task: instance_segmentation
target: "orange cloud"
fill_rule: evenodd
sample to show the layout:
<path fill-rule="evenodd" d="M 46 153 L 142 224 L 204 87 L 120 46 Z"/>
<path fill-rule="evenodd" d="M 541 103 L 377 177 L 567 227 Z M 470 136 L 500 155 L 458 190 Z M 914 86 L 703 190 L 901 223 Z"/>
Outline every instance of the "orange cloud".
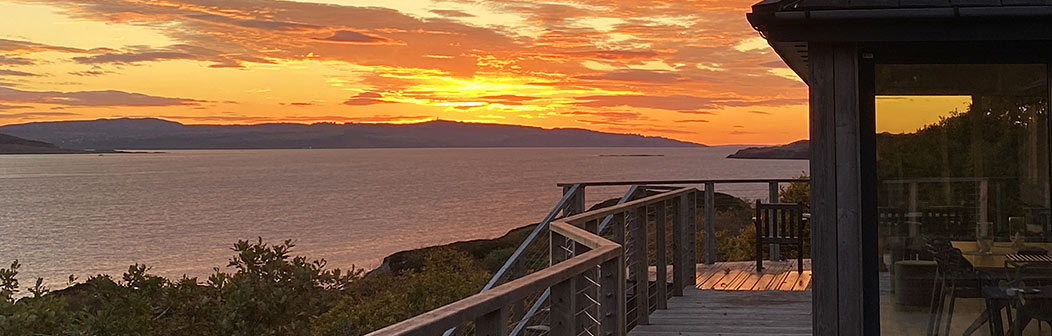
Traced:
<path fill-rule="evenodd" d="M 134 46 L 122 51 L 110 49 L 99 49 L 88 51 L 95 54 L 88 56 L 72 57 L 73 61 L 82 64 L 96 65 L 101 64 L 132 64 L 173 60 L 193 60 L 214 62 L 209 67 L 242 67 L 242 63 L 247 62 L 265 64 L 274 64 L 271 60 L 255 56 L 233 53 L 228 53 L 206 48 L 183 44 L 179 44 L 160 48 L 154 48 L 143 46 Z"/>
<path fill-rule="evenodd" d="M 19 76 L 23 77 L 40 76 L 37 74 L 20 71 L 4 69 L 0 69 L 0 76 Z"/>
<path fill-rule="evenodd" d="M 206 99 L 242 101 L 245 110 L 271 106 L 262 116 L 220 115 L 213 121 L 266 120 L 291 121 L 279 102 L 312 101 L 330 104 L 285 104 L 312 115 L 352 119 L 361 117 L 441 115 L 453 120 L 500 119 L 504 122 L 549 127 L 585 123 L 595 130 L 615 131 L 630 124 L 658 135 L 676 135 L 703 142 L 721 142 L 712 129 L 731 129 L 734 122 L 764 118 L 781 123 L 805 124 L 806 87 L 802 83 L 774 72 L 785 67 L 774 53 L 753 41 L 757 36 L 743 16 L 753 1 L 737 0 L 713 2 L 665 0 L 556 0 L 540 3 L 528 0 L 430 1 L 423 9 L 399 3 L 374 7 L 321 4 L 305 1 L 207 0 L 19 0 L 52 7 L 72 20 L 132 26 L 161 34 L 169 40 L 158 43 L 78 49 L 27 41 L 0 40 L 0 63 L 20 72 L 49 74 L 52 83 L 84 81 L 78 90 L 61 90 L 37 77 L 23 76 L 9 90 L 49 93 L 63 100 L 62 92 L 105 92 L 130 79 L 148 83 L 149 66 L 180 63 L 179 71 L 186 71 L 186 61 L 204 62 L 193 74 L 202 83 L 230 89 L 230 97 Z M 210 111 L 178 89 L 163 86 L 163 91 L 143 91 L 141 101 L 177 100 L 172 109 L 188 104 Z M 774 125 L 757 127 L 753 142 L 789 141 L 806 136 L 806 126 L 787 133 Z M 56 71 L 37 71 L 45 52 L 77 55 L 47 56 L 49 64 L 68 64 Z M 260 87 L 243 87 L 271 82 L 296 83 L 305 89 Z M 703 119 L 681 119 L 684 113 L 712 115 Z M 113 91 L 126 93 L 139 90 L 134 86 Z M 768 115 L 751 113 L 761 107 Z M 309 77 L 320 72 L 327 78 Z M 54 29 L 42 24 L 34 29 Z M 41 98 L 23 98 L 39 103 Z"/>
<path fill-rule="evenodd" d="M 0 102 L 33 103 L 69 106 L 159 106 L 192 105 L 202 101 L 190 99 L 152 96 L 138 93 L 131 93 L 113 90 L 97 91 L 64 92 L 50 91 L 26 91 L 5 87 L 0 87 Z"/>
<path fill-rule="evenodd" d="M 380 94 L 372 92 L 363 92 L 343 102 L 343 104 L 348 105 L 370 105 L 375 104 L 384 103 Z"/>
<path fill-rule="evenodd" d="M 361 45 L 406 45 L 405 41 L 398 41 L 390 39 L 377 35 L 349 30 L 341 30 L 334 32 L 330 37 L 315 39 L 319 41 L 344 44 Z"/>
<path fill-rule="evenodd" d="M 4 39 L 0 39 L 0 53 L 11 54 L 23 54 L 50 51 L 56 52 L 77 53 L 84 53 L 85 51 L 81 49 L 67 47 L 55 46 L 27 41 Z"/>

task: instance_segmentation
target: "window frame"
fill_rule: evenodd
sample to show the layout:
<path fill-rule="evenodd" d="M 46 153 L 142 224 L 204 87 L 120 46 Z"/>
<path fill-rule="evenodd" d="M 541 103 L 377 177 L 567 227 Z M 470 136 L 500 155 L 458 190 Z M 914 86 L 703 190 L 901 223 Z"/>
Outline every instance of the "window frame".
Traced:
<path fill-rule="evenodd" d="M 879 227 L 877 217 L 878 213 L 877 204 L 878 187 L 876 157 L 876 113 L 875 68 L 880 64 L 1045 64 L 1046 78 L 1046 108 L 1052 116 L 1052 44 L 1045 42 L 1021 41 L 991 41 L 987 42 L 879 42 L 859 44 L 858 52 L 859 144 L 861 207 L 860 211 L 862 240 L 861 253 L 863 261 L 862 269 L 863 327 L 865 335 L 880 335 L 880 323 L 879 268 L 882 263 L 877 244 Z M 1052 118 L 1050 116 L 1048 138 L 1049 180 L 1052 184 Z M 1049 199 L 1052 199 L 1052 188 L 1049 188 Z"/>

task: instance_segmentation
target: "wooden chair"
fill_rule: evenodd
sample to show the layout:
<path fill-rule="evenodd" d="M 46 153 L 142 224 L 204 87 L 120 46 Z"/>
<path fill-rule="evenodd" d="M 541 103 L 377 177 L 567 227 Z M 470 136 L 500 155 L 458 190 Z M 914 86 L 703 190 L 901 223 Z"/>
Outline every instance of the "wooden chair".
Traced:
<path fill-rule="evenodd" d="M 802 274 L 803 268 L 804 241 L 803 228 L 806 224 L 804 216 L 804 205 L 797 203 L 763 203 L 756 200 L 756 215 L 754 219 L 757 237 L 756 244 L 756 266 L 757 272 L 762 272 L 763 264 L 763 244 L 791 245 L 797 247 L 798 272 Z"/>
<path fill-rule="evenodd" d="M 1013 306 L 1017 307 L 1017 316 L 1011 326 L 1014 335 L 1021 335 L 1032 320 L 1037 320 L 1039 323 L 1038 327 L 1040 333 L 1041 327 L 1040 323 L 1044 323 L 1052 327 L 1052 264 L 1041 262 L 1023 263 L 1016 267 L 1014 271 L 1010 272 L 1008 285 L 1013 293 Z"/>
<path fill-rule="evenodd" d="M 963 335 L 968 336 L 973 334 L 985 324 L 989 324 L 990 335 L 1003 335 L 1003 322 L 1001 318 L 1001 312 L 1008 308 L 1010 302 L 1005 290 L 998 287 L 998 282 L 990 275 L 975 269 L 959 249 L 953 248 L 948 240 L 930 240 L 926 245 L 928 251 L 933 257 L 937 265 L 937 270 L 933 284 L 928 326 L 926 335 L 950 334 L 950 325 L 953 319 L 956 299 L 984 299 L 986 305 L 984 309 L 964 331 Z M 1010 321 L 1013 314 L 1009 308 L 1007 315 Z M 941 325 L 945 319 L 945 326 Z"/>

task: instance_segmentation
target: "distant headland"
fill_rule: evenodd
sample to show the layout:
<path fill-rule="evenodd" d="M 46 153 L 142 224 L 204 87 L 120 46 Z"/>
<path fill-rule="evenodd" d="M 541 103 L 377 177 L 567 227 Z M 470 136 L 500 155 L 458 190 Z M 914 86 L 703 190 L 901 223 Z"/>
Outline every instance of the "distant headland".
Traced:
<path fill-rule="evenodd" d="M 62 148 L 51 143 L 40 141 L 26 139 L 19 137 L 0 133 L 0 155 L 5 154 L 84 154 L 107 153 L 122 153 L 122 152 L 111 150 L 86 150 Z"/>
<path fill-rule="evenodd" d="M 781 159 L 808 160 L 810 153 L 809 140 L 800 140 L 788 144 L 775 146 L 761 147 L 751 147 L 740 150 L 726 157 L 728 158 L 745 159 Z"/>
<path fill-rule="evenodd" d="M 248 125 L 191 125 L 155 118 L 120 118 L 76 121 L 39 122 L 0 126 L 0 133 L 51 143 L 63 148 L 178 149 L 266 149 L 333 148 L 430 148 L 481 147 L 697 147 L 705 145 L 660 137 L 609 133 L 580 129 L 561 128 L 549 129 L 524 126 L 443 121 L 439 120 L 413 124 L 355 124 L 317 123 L 313 124 L 275 123 Z"/>

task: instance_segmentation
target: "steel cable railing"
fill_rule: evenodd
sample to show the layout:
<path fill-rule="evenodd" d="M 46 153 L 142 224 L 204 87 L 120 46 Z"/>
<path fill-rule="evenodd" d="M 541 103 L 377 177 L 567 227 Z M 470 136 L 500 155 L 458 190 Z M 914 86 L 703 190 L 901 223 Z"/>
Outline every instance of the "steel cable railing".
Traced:
<path fill-rule="evenodd" d="M 516 249 L 479 294 L 413 319 L 413 323 L 399 323 L 390 330 L 431 330 L 448 335 L 493 331 L 492 319 L 486 324 L 487 316 L 500 313 L 506 326 L 500 334 L 517 335 L 593 335 L 613 324 L 628 328 L 638 324 L 647 324 L 650 312 L 667 306 L 667 298 L 680 294 L 695 281 L 693 266 L 700 255 L 712 258 L 712 218 L 715 184 L 767 183 L 770 195 L 778 195 L 778 183 L 807 182 L 799 179 L 765 180 L 706 180 L 627 182 L 588 182 L 563 185 L 564 193 L 559 202 Z M 631 186 L 616 205 L 584 212 L 585 186 Z M 596 256 L 580 239 L 588 234 L 600 240 L 614 243 L 622 252 L 617 259 Z M 703 202 L 705 213 L 705 254 L 700 254 L 701 246 L 695 244 L 699 210 Z M 483 317 L 452 308 L 474 307 L 470 311 L 497 309 L 492 303 L 496 296 L 506 306 Z M 622 283 L 613 294 L 610 287 L 611 271 L 621 269 Z M 620 297 L 621 311 L 610 316 L 610 297 Z M 705 184 L 704 193 L 694 189 L 664 185 Z M 544 283 L 546 287 L 521 288 L 528 283 Z M 578 296 L 567 306 L 566 296 Z M 427 326 L 442 326 L 449 329 L 434 330 Z M 497 294 L 485 295 L 498 287 Z M 655 195 L 647 195 L 647 191 L 655 191 Z M 463 318 L 481 319 L 474 322 Z M 553 281 L 562 281 L 557 287 Z M 620 267 L 609 266 L 616 262 Z M 562 228 L 557 233 L 553 227 Z"/>
<path fill-rule="evenodd" d="M 637 197 L 641 193 L 645 194 L 645 187 L 638 185 L 632 185 L 626 193 L 621 197 L 617 203 L 618 206 Z M 527 325 L 531 315 L 527 314 L 522 320 L 514 326 L 508 336 L 517 336 Z M 538 311 L 550 295 L 550 290 L 546 290 L 531 307 L 529 312 L 534 313 Z M 610 225 L 614 218 L 614 215 L 607 215 L 598 226 L 598 232 L 604 232 Z M 580 186 L 574 186 L 567 194 L 578 192 L 583 192 L 583 189 L 576 189 Z M 558 208 L 563 202 L 561 201 L 556 207 Z M 513 261 L 509 257 L 509 263 Z M 567 199 L 566 194 L 563 199 Z"/>
<path fill-rule="evenodd" d="M 375 335 L 477 334 L 506 335 L 513 322 L 518 333 L 530 335 L 574 336 L 579 335 L 623 335 L 629 326 L 647 323 L 651 304 L 649 280 L 647 242 L 649 237 L 648 218 L 655 204 L 665 206 L 672 202 L 692 212 L 694 208 L 687 206 L 697 192 L 695 188 L 681 188 L 566 217 L 549 224 L 550 265 L 486 291 L 377 331 Z M 693 285 L 693 278 L 680 275 L 694 272 L 694 242 L 684 239 L 674 251 L 674 283 L 682 296 L 682 289 Z M 694 217 L 684 214 L 670 219 L 658 214 L 682 238 L 689 238 Z M 614 240 L 607 239 L 600 235 L 600 222 L 606 221 L 609 217 Z M 519 258 L 532 255 L 535 246 L 531 243 L 518 250 Z M 530 310 L 518 319 L 518 307 L 531 301 Z M 659 283 L 667 281 L 662 271 L 656 275 Z M 625 263 L 627 255 L 633 262 Z M 509 271 L 519 269 L 508 267 Z"/>

